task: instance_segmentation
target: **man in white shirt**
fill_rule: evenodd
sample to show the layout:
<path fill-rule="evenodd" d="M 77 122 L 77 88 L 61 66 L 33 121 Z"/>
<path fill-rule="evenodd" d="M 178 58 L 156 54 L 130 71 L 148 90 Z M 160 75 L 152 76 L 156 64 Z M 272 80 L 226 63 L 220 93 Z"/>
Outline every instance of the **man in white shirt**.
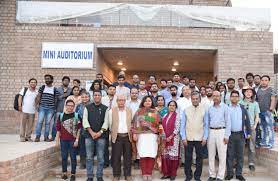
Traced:
<path fill-rule="evenodd" d="M 206 97 L 202 99 L 201 100 L 201 105 L 202 103 L 205 107 L 207 111 L 209 107 L 213 105 L 213 101 L 212 97 L 213 89 L 209 86 L 207 86 L 205 90 L 206 94 Z"/>
<path fill-rule="evenodd" d="M 101 99 L 102 104 L 103 104 L 109 108 L 107 109 L 111 109 L 113 107 L 117 106 L 115 92 L 116 94 L 116 88 L 115 86 L 111 84 L 111 85 L 108 86 L 107 94 L 109 94 Z"/>
<path fill-rule="evenodd" d="M 23 88 L 19 94 L 20 94 L 18 101 L 19 109 L 23 114 L 23 117 L 21 121 L 20 130 L 20 141 L 23 142 L 28 141 L 32 141 L 31 136 L 34 124 L 35 113 L 36 111 L 35 103 L 35 99 L 38 93 L 38 92 L 36 89 L 37 84 L 37 80 L 33 78 L 32 77 L 29 81 L 29 87 Z"/>
<path fill-rule="evenodd" d="M 130 89 L 124 86 L 125 81 L 125 77 L 123 75 L 119 75 L 118 78 L 118 86 L 116 86 L 116 95 L 120 95 L 121 94 L 125 95 L 128 100 L 130 97 Z"/>
<path fill-rule="evenodd" d="M 139 106 L 141 102 L 140 98 L 139 100 L 138 97 L 138 89 L 134 87 L 132 88 L 131 89 L 130 93 L 131 97 L 130 100 L 128 100 L 126 105 L 132 110 L 132 116 L 133 118 L 136 112 L 139 108 Z"/>
<path fill-rule="evenodd" d="M 113 176 L 113 181 L 117 181 L 120 180 L 121 172 L 121 158 L 123 154 L 124 173 L 125 180 L 130 181 L 132 180 L 131 175 L 131 164 L 132 152 L 131 139 L 132 141 L 131 134 L 132 111 L 132 110 L 126 107 L 126 100 L 125 95 L 117 95 L 117 106 L 107 111 L 106 110 L 105 121 L 102 127 L 102 129 L 108 130 L 108 127 L 111 131 L 112 149 L 112 160 Z"/>

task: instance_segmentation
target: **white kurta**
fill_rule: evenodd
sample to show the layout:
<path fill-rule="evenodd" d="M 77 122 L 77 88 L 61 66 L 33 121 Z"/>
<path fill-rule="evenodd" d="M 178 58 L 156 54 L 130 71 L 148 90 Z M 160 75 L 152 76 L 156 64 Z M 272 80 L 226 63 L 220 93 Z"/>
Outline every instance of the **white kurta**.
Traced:
<path fill-rule="evenodd" d="M 157 155 L 158 148 L 157 139 L 158 138 L 157 134 L 149 133 L 146 133 L 142 134 L 138 134 L 137 148 L 139 157 L 146 157 L 155 158 Z"/>

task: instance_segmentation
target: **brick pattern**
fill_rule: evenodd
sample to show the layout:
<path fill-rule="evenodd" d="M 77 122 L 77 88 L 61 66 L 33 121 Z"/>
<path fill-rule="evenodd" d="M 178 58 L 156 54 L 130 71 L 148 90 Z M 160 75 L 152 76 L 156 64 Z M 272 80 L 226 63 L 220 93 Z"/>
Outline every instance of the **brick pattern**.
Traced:
<path fill-rule="evenodd" d="M 13 181 L 20 181 L 24 180 L 35 181 L 44 180 L 44 179 L 48 174 L 49 170 L 54 167 L 59 163 L 60 152 L 58 148 L 52 147 L 45 150 L 43 150 L 20 157 L 13 160 L 2 162 L 0 162 L 0 180 Z"/>
<path fill-rule="evenodd" d="M 278 150 L 276 146 L 276 149 L 270 149 L 272 150 L 266 149 L 256 149 L 256 154 L 257 162 L 261 165 L 268 169 L 268 173 L 275 178 L 277 178 L 278 160 Z"/>

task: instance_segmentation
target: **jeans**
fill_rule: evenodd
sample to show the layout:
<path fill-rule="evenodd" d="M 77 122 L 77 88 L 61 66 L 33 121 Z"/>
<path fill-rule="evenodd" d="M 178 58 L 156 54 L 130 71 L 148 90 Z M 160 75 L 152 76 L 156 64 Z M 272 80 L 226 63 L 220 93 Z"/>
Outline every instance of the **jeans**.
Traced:
<path fill-rule="evenodd" d="M 58 119 L 60 114 L 62 113 L 59 112 L 55 114 L 51 122 L 51 127 L 50 125 L 51 129 L 51 135 L 54 140 L 55 140 L 56 134 L 57 133 L 56 126 L 57 119 Z"/>
<path fill-rule="evenodd" d="M 86 157 L 86 149 L 85 142 L 85 138 L 84 133 L 83 135 L 84 130 L 85 129 L 81 128 L 79 142 L 79 153 L 80 157 Z"/>
<path fill-rule="evenodd" d="M 73 148 L 74 141 L 60 140 L 61 151 L 62 161 L 62 171 L 63 173 L 67 172 L 68 155 L 70 154 L 71 164 L 71 174 L 75 174 L 76 172 L 77 161 L 76 158 L 77 150 L 74 146 Z"/>
<path fill-rule="evenodd" d="M 274 120 L 273 116 L 271 112 L 267 111 L 268 112 L 262 112 L 259 114 L 261 121 L 262 135 L 261 146 L 266 146 L 273 147 L 274 143 L 274 129 L 273 125 Z"/>
<path fill-rule="evenodd" d="M 38 119 L 36 127 L 36 137 L 40 137 L 41 135 L 41 131 L 43 122 L 45 119 L 45 129 L 44 138 L 48 138 L 49 134 L 50 125 L 51 119 L 53 119 L 55 112 L 55 110 L 50 108 L 51 109 L 47 108 L 39 107 L 38 114 Z"/>
<path fill-rule="evenodd" d="M 90 137 L 85 139 L 86 151 L 86 161 L 87 177 L 89 178 L 93 178 L 94 156 L 94 149 L 96 149 L 97 157 L 97 167 L 96 176 L 99 177 L 103 177 L 104 158 L 104 149 L 106 144 L 106 140 L 103 138 L 101 138 L 94 140 Z"/>

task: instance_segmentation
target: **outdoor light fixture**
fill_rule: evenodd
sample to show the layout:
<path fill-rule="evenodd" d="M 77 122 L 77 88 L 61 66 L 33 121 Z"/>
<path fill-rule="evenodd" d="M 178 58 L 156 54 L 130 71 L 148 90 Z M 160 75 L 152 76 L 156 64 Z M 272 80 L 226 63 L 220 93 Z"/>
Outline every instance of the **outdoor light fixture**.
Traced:
<path fill-rule="evenodd" d="M 176 70 L 176 68 L 172 68 L 171 71 L 175 72 Z"/>
<path fill-rule="evenodd" d="M 117 64 L 118 65 L 123 65 L 123 62 L 122 61 L 118 61 Z"/>
<path fill-rule="evenodd" d="M 124 67 L 120 69 L 123 71 L 125 71 L 128 70 Z"/>
<path fill-rule="evenodd" d="M 176 61 L 172 64 L 175 66 L 179 66 L 179 62 L 177 61 Z"/>

